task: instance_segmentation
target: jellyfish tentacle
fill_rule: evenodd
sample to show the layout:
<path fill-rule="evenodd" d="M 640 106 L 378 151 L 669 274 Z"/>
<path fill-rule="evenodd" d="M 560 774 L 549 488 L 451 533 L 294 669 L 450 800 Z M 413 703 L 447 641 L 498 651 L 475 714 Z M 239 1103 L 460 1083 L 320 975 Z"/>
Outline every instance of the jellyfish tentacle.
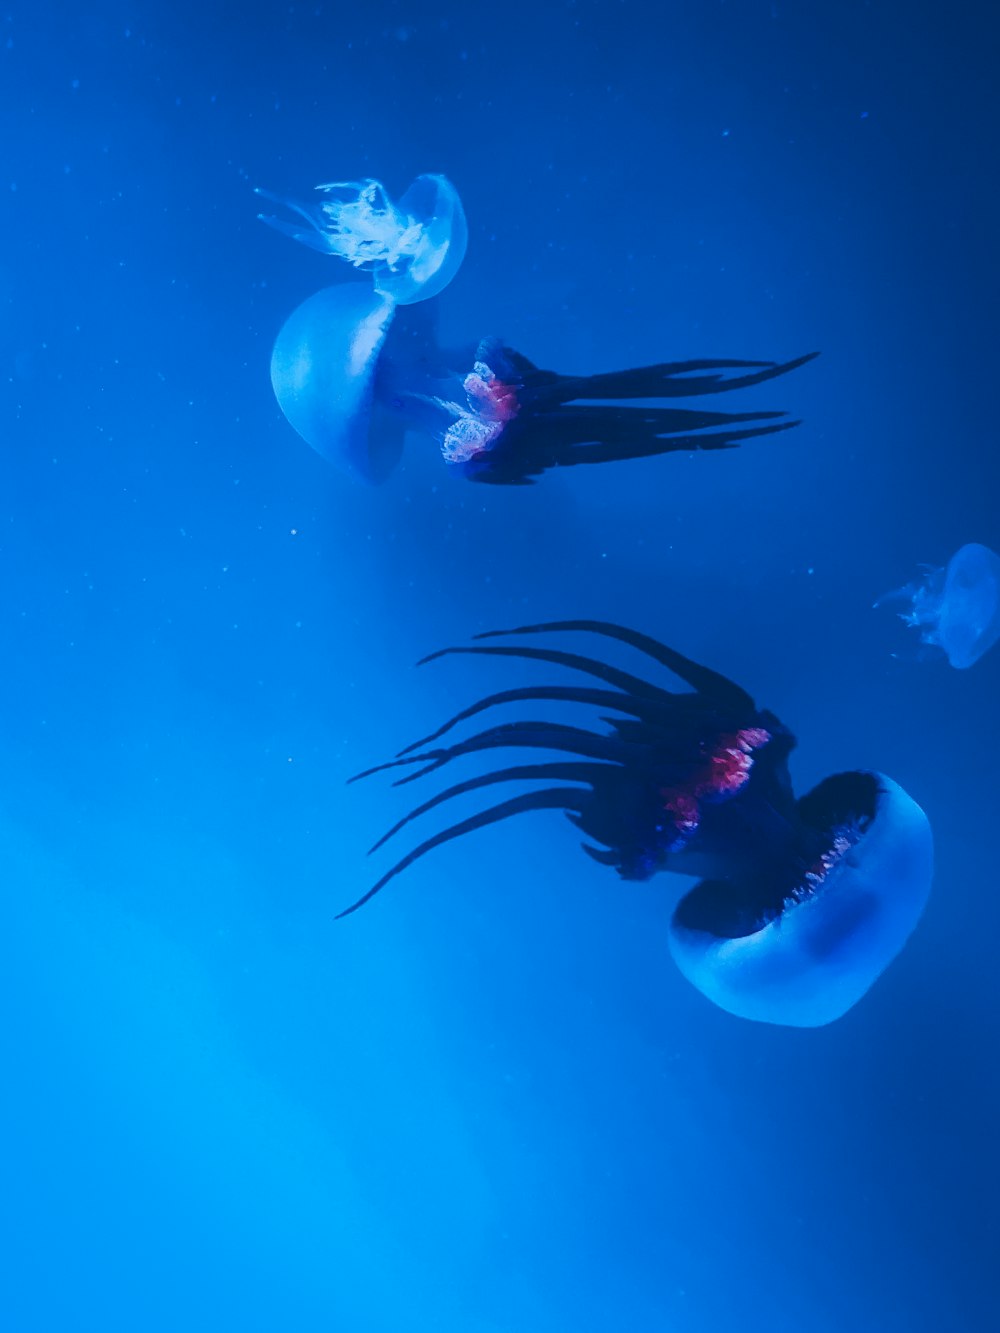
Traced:
<path fill-rule="evenodd" d="M 357 270 L 371 273 L 375 291 L 402 305 L 426 300 L 443 290 L 463 262 L 469 232 L 462 205 L 453 185 L 445 177 L 433 174 L 416 177 L 397 205 L 380 182 L 371 178 L 322 184 L 316 187 L 319 198 L 314 202 L 302 202 L 258 188 L 257 195 L 290 210 L 308 223 L 308 228 L 262 213 L 260 219 L 279 232 L 326 255 L 335 256 Z"/>
<path fill-rule="evenodd" d="M 396 781 L 393 785 L 402 786 L 418 779 L 456 758 L 497 748 L 549 749 L 612 763 L 625 764 L 636 747 L 613 736 L 602 736 L 583 728 L 548 722 L 505 723 L 483 731 L 451 746 L 425 752 L 421 755 L 408 756 L 403 762 L 425 762 L 425 767 Z"/>
<path fill-rule="evenodd" d="M 518 814 L 537 810 L 554 809 L 572 810 L 580 807 L 581 788 L 565 787 L 521 794 L 448 828 L 428 839 L 405 856 L 356 902 L 336 915 L 336 919 L 341 919 L 353 913 L 366 904 L 393 879 L 429 852 L 450 841 Z"/>
<path fill-rule="evenodd" d="M 409 823 L 454 798 L 496 784 L 512 781 L 531 781 L 552 780 L 573 781 L 591 785 L 607 765 L 574 761 L 561 761 L 549 763 L 517 765 L 476 776 L 445 789 L 416 807 L 403 817 L 369 849 L 369 856 L 379 849 Z"/>
<path fill-rule="evenodd" d="M 289 209 L 309 223 L 309 230 L 304 230 L 292 222 L 270 215 L 258 214 L 258 220 L 280 233 L 321 253 L 328 255 L 337 253 L 329 235 L 323 229 L 321 206 L 303 204 L 291 198 L 277 194 L 257 186 L 253 193 L 267 201 Z"/>
<path fill-rule="evenodd" d="M 685 378 L 701 371 L 721 372 L 738 369 L 750 371 L 753 379 L 759 374 L 773 376 L 776 361 L 709 359 L 660 363 L 579 377 L 565 377 L 558 385 L 563 401 L 568 402 L 587 397 L 617 399 L 653 398 L 668 396 L 694 396 L 719 390 L 730 385 L 739 388 L 746 377 L 726 378 L 725 374 L 715 373 L 699 378 Z"/>
<path fill-rule="evenodd" d="M 281 234 L 306 246 L 323 255 L 330 255 L 335 253 L 324 234 L 316 230 L 306 230 L 292 222 L 273 216 L 261 213 L 257 215 L 258 220 Z"/>
<path fill-rule="evenodd" d="M 815 359 L 819 353 L 813 352 L 785 362 L 729 359 L 708 359 L 661 363 L 619 371 L 579 377 L 557 376 L 555 382 L 546 386 L 552 401 L 564 403 L 587 398 L 629 399 L 697 396 L 751 387 L 788 373 Z M 721 372 L 746 369 L 748 374 L 728 377 L 721 373 L 715 373 L 698 376 L 697 372 Z"/>
<path fill-rule="evenodd" d="M 461 467 L 467 480 L 486 485 L 532 485 L 537 477 L 554 468 L 578 466 L 656 457 L 675 452 L 708 452 L 737 448 L 745 441 L 784 432 L 800 424 L 799 420 L 779 420 L 754 428 L 717 430 L 703 435 L 677 435 L 673 410 L 657 409 L 651 414 L 628 408 L 612 410 L 612 417 L 605 416 L 603 407 L 586 406 L 560 410 L 560 420 L 553 420 L 550 413 L 513 422 L 509 439 L 489 447 L 465 461 L 452 461 L 450 465 Z"/>
<path fill-rule="evenodd" d="M 877 610 L 898 603 L 908 603 L 912 605 L 922 585 L 915 581 L 911 582 L 881 594 L 872 605 L 872 609 Z M 907 620 L 909 613 L 898 613 L 902 619 Z"/>
<path fill-rule="evenodd" d="M 260 214 L 259 219 L 280 232 L 322 253 L 339 256 L 356 268 L 372 269 L 384 264 L 390 268 L 398 267 L 403 257 L 407 256 L 419 240 L 420 226 L 415 220 L 404 216 L 392 203 L 379 183 L 371 179 L 363 181 L 330 183 L 317 186 L 316 192 L 326 197 L 314 203 L 304 203 L 257 187 L 254 193 L 296 213 L 311 225 L 308 233 L 281 219 Z"/>
<path fill-rule="evenodd" d="M 756 384 L 792 370 L 811 359 L 815 353 L 786 362 L 681 362 L 584 377 L 557 376 L 539 370 L 493 339 L 479 343 L 474 371 L 464 382 L 469 407 L 449 403 L 453 417 L 441 449 L 447 462 L 471 481 L 493 485 L 525 485 L 552 468 L 653 457 L 672 452 L 711 451 L 738 447 L 742 442 L 793 428 L 799 422 L 786 419 L 786 413 L 762 410 L 740 413 L 697 411 L 675 407 L 637 405 L 644 399 L 666 399 L 709 395 Z M 717 367 L 747 368 L 751 374 L 725 376 Z M 710 365 L 717 373 L 698 376 L 690 371 Z"/>
<path fill-rule="evenodd" d="M 421 748 L 432 744 L 456 726 L 493 707 L 510 703 L 547 701 L 576 703 L 613 708 L 632 717 L 649 722 L 664 721 L 669 714 L 660 701 L 641 699 L 634 695 L 596 688 L 568 686 L 541 686 L 519 688 L 502 691 L 486 697 L 460 711 L 430 734 L 400 750 L 397 757 L 402 758 Z"/>
<path fill-rule="evenodd" d="M 668 699 L 672 697 L 670 693 L 632 674 L 585 656 L 560 650 L 538 649 L 528 646 L 476 645 L 450 646 L 427 655 L 417 665 L 424 665 L 449 655 L 483 655 L 518 658 L 526 660 L 539 661 L 580 671 L 639 698 L 654 699 Z"/>
<path fill-rule="evenodd" d="M 673 452 L 707 452 L 738 448 L 745 441 L 773 435 L 792 429 L 801 424 L 799 420 L 785 420 L 757 427 L 696 435 L 653 434 L 644 439 L 634 436 L 627 430 L 608 438 L 580 442 L 572 446 L 571 455 L 561 461 L 562 467 L 627 461 L 661 456 Z"/>
<path fill-rule="evenodd" d="M 611 868 L 617 868 L 619 861 L 619 855 L 614 850 L 595 847 L 585 842 L 581 842 L 580 847 L 590 858 L 600 865 Z"/>
<path fill-rule="evenodd" d="M 547 411 L 536 421 L 535 430 L 544 433 L 545 442 L 552 452 L 578 450 L 584 446 L 615 445 L 620 449 L 630 443 L 647 452 L 673 439 L 686 441 L 698 434 L 715 430 L 717 439 L 742 438 L 745 431 L 736 428 L 743 423 L 766 423 L 755 428 L 759 433 L 789 427 L 788 414 L 782 410 L 759 410 L 737 413 L 666 407 L 615 406 L 595 403 L 580 403 L 562 406 Z M 697 445 L 682 444 L 676 447 L 695 449 Z M 619 452 L 614 457 L 628 456 Z"/>
<path fill-rule="evenodd" d="M 531 624 L 507 629 L 482 632 L 472 637 L 476 640 L 525 634 L 575 632 L 592 633 L 621 642 L 637 650 L 666 668 L 696 691 L 730 707 L 756 712 L 754 701 L 748 692 L 721 673 L 696 662 L 648 635 L 608 621 L 586 618 Z"/>
<path fill-rule="evenodd" d="M 346 785 L 351 785 L 382 772 L 406 765 L 413 765 L 425 761 L 427 756 L 419 754 L 412 754 L 405 756 L 399 756 L 395 758 L 354 774 L 346 780 Z"/>

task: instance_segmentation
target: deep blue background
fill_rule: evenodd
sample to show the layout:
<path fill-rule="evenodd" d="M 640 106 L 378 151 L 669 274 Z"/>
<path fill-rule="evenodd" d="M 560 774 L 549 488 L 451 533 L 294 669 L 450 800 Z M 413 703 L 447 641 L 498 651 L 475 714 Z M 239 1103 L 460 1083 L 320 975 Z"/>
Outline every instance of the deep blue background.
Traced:
<path fill-rule="evenodd" d="M 892 659 L 906 632 L 872 600 L 970 539 L 998 545 L 994 362 L 998 303 L 995 50 L 987 6 L 886 3 L 612 3 L 200 5 L 15 3 L 0 14 L 0 333 L 3 923 L 0 975 L 0 1325 L 11 1333 L 215 1330 L 371 1333 L 796 1333 L 993 1331 L 998 1173 L 996 804 L 1000 652 L 968 673 Z M 422 653 L 486 627 L 571 615 L 615 617 L 731 674 L 798 731 L 797 785 L 844 767 L 875 765 L 894 775 L 929 811 L 939 844 L 935 896 L 911 945 L 863 1003 L 831 1028 L 803 1033 L 744 1024 L 710 1008 L 672 969 L 663 933 L 680 880 L 625 886 L 584 859 L 559 818 L 541 815 L 442 849 L 347 924 L 331 918 L 372 879 L 363 851 L 404 806 L 404 794 L 342 780 L 518 672 L 495 662 L 409 666 Z M 335 475 L 283 423 L 267 382 L 269 344 L 290 308 L 331 277 L 326 261 L 258 226 L 252 185 L 302 195 L 317 181 L 372 173 L 398 193 L 418 171 L 445 171 L 461 190 L 472 228 L 467 263 L 444 299 L 446 326 L 464 339 L 495 331 L 539 362 L 578 372 L 695 355 L 784 357 L 821 347 L 822 360 L 740 402 L 792 409 L 804 426 L 736 452 L 569 472 L 517 493 L 450 483 L 429 449 L 377 492 Z"/>

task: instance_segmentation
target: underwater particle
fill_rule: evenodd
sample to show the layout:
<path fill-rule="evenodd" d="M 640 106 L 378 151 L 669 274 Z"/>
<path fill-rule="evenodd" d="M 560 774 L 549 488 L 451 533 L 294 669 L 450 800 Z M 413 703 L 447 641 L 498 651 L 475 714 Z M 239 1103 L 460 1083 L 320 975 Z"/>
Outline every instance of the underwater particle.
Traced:
<path fill-rule="evenodd" d="M 907 625 L 918 631 L 920 640 L 935 655 L 943 653 L 952 667 L 965 670 L 975 664 L 1000 638 L 1000 556 L 980 543 L 968 543 L 960 548 L 944 567 L 925 567 L 920 578 L 883 596 L 875 603 L 876 607 L 901 601 L 907 605 L 898 614 Z"/>

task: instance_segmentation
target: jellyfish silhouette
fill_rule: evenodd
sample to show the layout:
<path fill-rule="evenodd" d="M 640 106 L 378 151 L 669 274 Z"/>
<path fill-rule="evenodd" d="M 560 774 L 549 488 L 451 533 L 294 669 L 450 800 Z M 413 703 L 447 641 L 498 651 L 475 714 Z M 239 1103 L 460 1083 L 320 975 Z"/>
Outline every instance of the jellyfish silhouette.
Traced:
<path fill-rule="evenodd" d="M 932 839 L 926 815 L 894 781 L 874 771 L 848 772 L 830 777 L 796 801 L 786 763 L 796 741 L 786 726 L 735 683 L 647 636 L 608 622 L 574 619 L 479 635 L 480 640 L 508 635 L 589 632 L 627 645 L 689 687 L 681 692 L 575 651 L 522 644 L 481 643 L 434 652 L 425 663 L 455 653 L 524 659 L 588 676 L 589 682 L 504 689 L 470 705 L 389 761 L 357 776 L 406 769 L 394 785 L 409 784 L 458 760 L 498 750 L 544 750 L 565 757 L 517 763 L 465 778 L 430 797 L 397 822 L 370 850 L 376 851 L 414 820 L 453 800 L 502 783 L 546 784 L 517 793 L 434 834 L 406 854 L 340 916 L 356 911 L 417 860 L 449 841 L 525 812 L 560 809 L 584 835 L 583 851 L 627 880 L 647 880 L 661 870 L 706 877 L 678 903 L 668 932 L 670 951 L 684 976 L 718 1006 L 741 1017 L 793 1026 L 820 1026 L 842 1015 L 862 997 L 903 946 L 924 908 L 932 877 Z M 455 727 L 499 706 L 542 702 L 598 708 L 605 731 L 550 720 L 502 722 L 455 741 L 443 740 Z"/>
<path fill-rule="evenodd" d="M 928 656 L 944 654 L 952 667 L 965 670 L 975 664 L 1000 638 L 1000 556 L 984 545 L 969 543 L 961 547 L 943 568 L 925 567 L 921 578 L 886 594 L 875 603 L 876 607 L 901 601 L 907 605 L 899 614 L 906 624 L 917 631 Z"/>
<path fill-rule="evenodd" d="M 322 186 L 323 201 L 313 205 L 289 204 L 310 226 L 262 218 L 285 234 L 374 274 L 374 291 L 335 287 L 312 295 L 295 310 L 278 334 L 272 358 L 272 384 L 283 413 L 299 434 L 324 457 L 371 483 L 386 479 L 398 463 L 408 431 L 434 439 L 451 473 L 482 483 L 523 486 L 552 468 L 654 456 L 670 452 L 725 449 L 796 425 L 781 411 L 730 413 L 656 406 L 653 401 L 712 395 L 763 383 L 807 363 L 815 352 L 786 362 L 713 359 L 679 361 L 590 376 L 571 376 L 541 369 L 494 337 L 454 350 L 440 345 L 429 299 L 439 294 L 455 274 L 466 249 L 467 227 L 457 194 L 443 176 L 423 176 L 394 207 L 383 187 L 374 181 Z"/>

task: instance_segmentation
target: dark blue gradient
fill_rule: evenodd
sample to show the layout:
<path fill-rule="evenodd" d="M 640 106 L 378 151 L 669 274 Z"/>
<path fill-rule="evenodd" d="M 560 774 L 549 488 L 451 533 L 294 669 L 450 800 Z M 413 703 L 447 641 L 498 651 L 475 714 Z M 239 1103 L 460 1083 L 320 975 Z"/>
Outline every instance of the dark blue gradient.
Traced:
<path fill-rule="evenodd" d="M 998 549 L 995 362 L 997 73 L 985 9 L 855 1 L 455 4 L 14 3 L 0 13 L 2 550 L 4 959 L 0 974 L 0 1326 L 12 1333 L 612 1333 L 940 1333 L 993 1333 L 998 1171 L 996 779 L 1000 653 L 967 672 L 894 660 L 899 629 L 871 603 L 922 561 L 938 564 L 969 540 Z M 791 762 L 797 790 L 846 768 L 889 772 L 930 815 L 937 848 L 936 884 L 920 929 L 864 1002 L 828 1028 L 803 1032 L 746 1024 L 712 1008 L 673 969 L 665 936 L 682 881 L 622 886 L 577 855 L 574 831 L 543 815 L 444 848 L 349 922 L 332 917 L 372 881 L 364 851 L 406 807 L 382 790 L 342 782 L 473 699 L 518 681 L 459 661 L 412 675 L 400 666 L 481 630 L 566 617 L 611 619 L 651 633 L 779 705 L 802 745 Z M 270 349 L 287 312 L 330 279 L 326 260 L 260 226 L 252 186 L 297 196 L 316 181 L 376 177 L 396 193 L 422 171 L 454 180 L 470 221 L 468 257 L 442 300 L 442 338 L 491 333 L 570 374 L 704 355 L 785 359 L 818 346 L 822 358 L 781 382 L 781 402 L 804 425 L 739 450 L 559 472 L 526 490 L 448 485 L 434 450 L 413 452 L 378 491 L 341 479 L 283 421 L 268 380 Z M 746 394 L 746 410 L 775 406 L 766 385 Z"/>

